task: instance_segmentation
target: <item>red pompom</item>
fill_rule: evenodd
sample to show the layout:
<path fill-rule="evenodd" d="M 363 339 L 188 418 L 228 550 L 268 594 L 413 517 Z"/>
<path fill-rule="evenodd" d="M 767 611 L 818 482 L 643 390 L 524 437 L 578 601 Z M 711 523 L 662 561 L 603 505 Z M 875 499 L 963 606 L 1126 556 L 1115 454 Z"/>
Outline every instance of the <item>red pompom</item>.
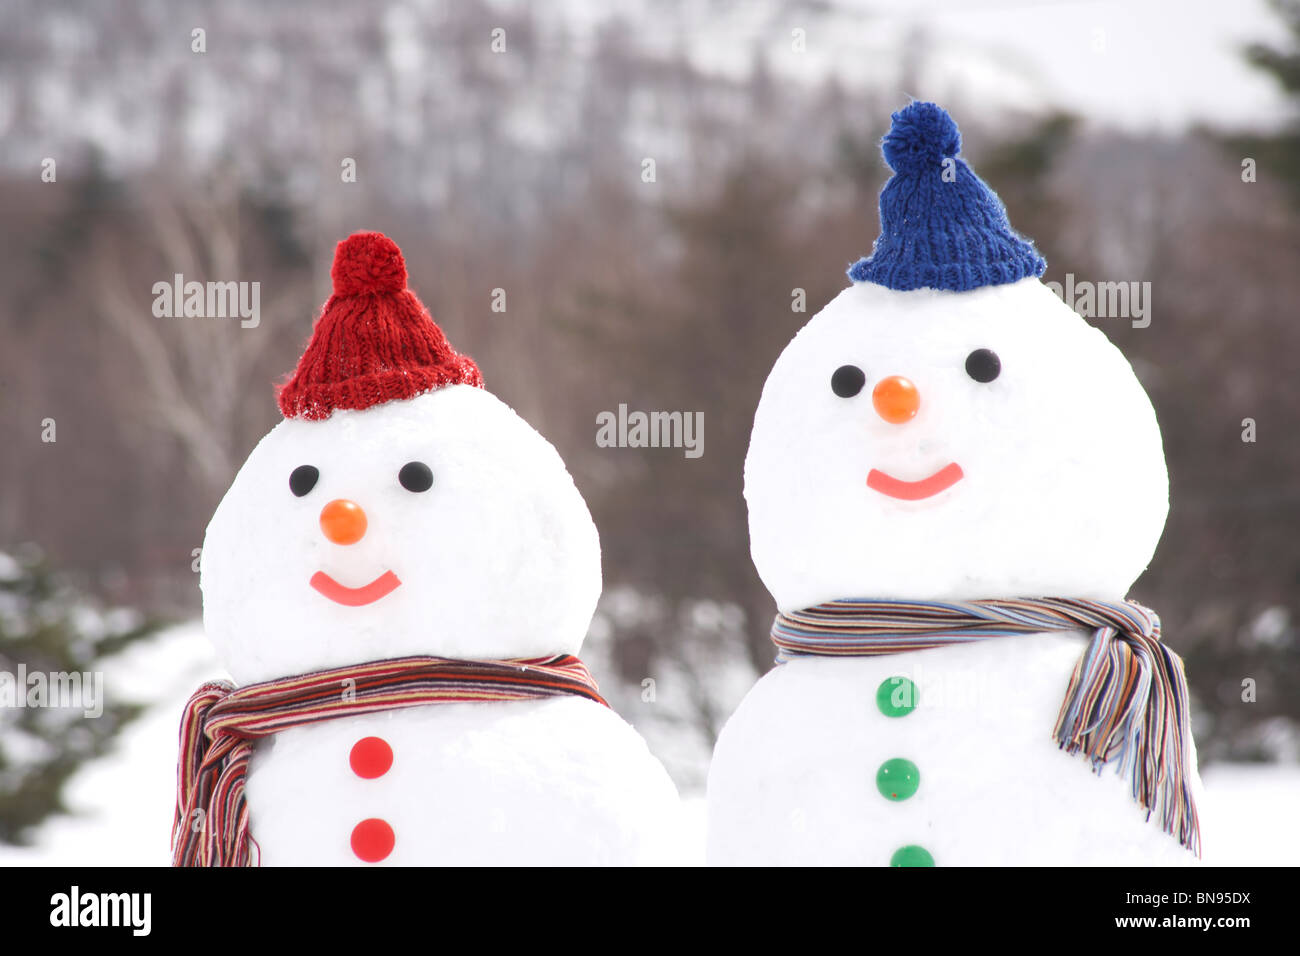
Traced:
<path fill-rule="evenodd" d="M 407 273 L 404 259 L 397 244 L 380 232 L 361 232 L 352 235 L 338 244 L 331 272 L 335 296 L 353 296 L 379 292 L 397 293 L 407 289 Z"/>

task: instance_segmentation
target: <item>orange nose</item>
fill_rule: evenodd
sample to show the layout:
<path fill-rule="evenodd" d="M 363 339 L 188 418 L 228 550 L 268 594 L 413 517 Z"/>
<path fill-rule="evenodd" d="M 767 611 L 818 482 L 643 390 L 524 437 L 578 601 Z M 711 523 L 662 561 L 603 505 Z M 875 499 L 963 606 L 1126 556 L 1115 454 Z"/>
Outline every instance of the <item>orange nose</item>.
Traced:
<path fill-rule="evenodd" d="M 893 424 L 903 424 L 916 416 L 920 405 L 920 395 L 915 385 L 907 378 L 895 375 L 882 379 L 873 390 L 872 398 L 875 409 L 882 419 Z"/>
<path fill-rule="evenodd" d="M 320 523 L 322 531 L 329 540 L 337 544 L 348 545 L 355 543 L 363 537 L 367 528 L 367 520 L 363 509 L 354 502 L 344 499 L 336 499 L 325 505 L 320 516 Z"/>

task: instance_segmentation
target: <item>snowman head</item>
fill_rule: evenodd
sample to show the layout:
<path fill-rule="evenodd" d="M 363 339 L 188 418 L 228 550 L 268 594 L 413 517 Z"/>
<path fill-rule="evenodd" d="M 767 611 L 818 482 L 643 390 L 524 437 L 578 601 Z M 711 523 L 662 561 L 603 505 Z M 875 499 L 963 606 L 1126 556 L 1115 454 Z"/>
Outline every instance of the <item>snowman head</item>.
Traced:
<path fill-rule="evenodd" d="M 849 271 L 855 281 L 804 327 L 776 361 L 758 406 L 744 472 L 752 555 L 761 577 L 783 611 L 844 598 L 968 599 L 1048 595 L 1121 599 L 1154 553 L 1168 510 L 1168 487 L 1160 434 L 1150 402 L 1123 355 L 1039 281 L 1046 262 L 1008 224 L 1001 202 L 956 155 L 960 142 L 953 120 L 934 104 L 915 103 L 896 114 L 883 151 L 895 174 L 881 195 L 882 234 L 871 255 Z"/>
<path fill-rule="evenodd" d="M 554 447 L 483 386 L 473 360 L 456 353 L 406 283 L 405 265 L 395 244 L 378 233 L 359 233 L 339 244 L 333 271 L 334 291 L 315 327 L 312 341 L 278 398 L 286 418 L 259 443 L 237 475 L 208 526 L 200 564 L 205 626 L 228 670 L 242 684 L 332 667 L 412 655 L 473 659 L 542 657 L 578 651 L 601 589 L 599 540 L 587 507 Z"/>

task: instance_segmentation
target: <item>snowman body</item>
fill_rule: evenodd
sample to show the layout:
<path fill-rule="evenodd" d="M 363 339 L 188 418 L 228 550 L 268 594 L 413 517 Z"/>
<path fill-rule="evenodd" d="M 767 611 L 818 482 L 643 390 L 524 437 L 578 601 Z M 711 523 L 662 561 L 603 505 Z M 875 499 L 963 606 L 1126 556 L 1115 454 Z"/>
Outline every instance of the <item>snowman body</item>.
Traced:
<path fill-rule="evenodd" d="M 924 288 L 901 292 L 866 281 L 848 287 L 802 329 L 776 362 L 759 403 L 744 474 L 752 557 L 779 609 L 788 612 L 843 599 L 954 601 L 1060 595 L 1119 602 L 1154 552 L 1168 508 L 1167 483 L 1159 430 L 1149 401 L 1122 354 L 1033 277 L 961 292 Z M 708 860 L 719 865 L 774 864 L 890 865 L 905 848 L 922 848 L 936 865 L 1190 863 L 1196 859 L 1133 801 L 1126 778 L 1060 750 L 1052 734 L 1072 673 L 1089 636 L 1081 631 L 1026 635 L 874 657 L 796 657 L 763 677 L 720 732 L 708 781 Z M 1199 793 L 1193 752 L 1188 772 Z M 902 794 L 890 784 L 906 774 Z"/>
<path fill-rule="evenodd" d="M 583 698 L 530 701 L 441 704 L 336 721 L 285 731 L 257 747 L 246 784 L 253 829 L 262 865 L 367 865 L 354 851 L 352 837 L 364 820 L 384 821 L 396 838 L 384 865 L 649 865 L 679 862 L 669 818 L 677 797 L 672 785 L 637 733 L 609 709 Z"/>
<path fill-rule="evenodd" d="M 206 631 L 238 685 L 368 662 L 420 655 L 467 660 L 537 659 L 578 652 L 601 589 L 599 540 L 587 508 L 555 449 L 502 402 L 481 388 L 459 383 L 360 410 L 339 409 L 320 422 L 286 418 L 253 451 L 212 518 L 204 544 L 201 579 Z M 672 781 L 635 731 L 608 708 L 583 697 L 558 697 L 539 700 L 439 703 L 320 722 L 279 732 L 256 743 L 246 782 L 250 832 L 263 865 L 422 864 L 643 864 L 676 860 L 679 802 Z"/>
<path fill-rule="evenodd" d="M 1189 865 L 1196 859 L 1135 805 L 1127 782 L 1107 766 L 1094 774 L 1085 760 L 1059 751 L 1050 735 L 1072 669 L 1084 647 L 1084 633 L 1035 635 L 978 642 L 944 649 L 858 659 L 798 658 L 770 672 L 752 690 L 721 734 L 710 775 L 709 860 L 721 865 L 888 865 L 904 847 L 922 847 L 939 866 L 1040 865 Z M 914 794 L 900 799 L 881 791 L 878 769 L 899 758 L 910 761 L 920 774 Z M 877 703 L 882 686 L 915 709 L 892 717 Z"/>

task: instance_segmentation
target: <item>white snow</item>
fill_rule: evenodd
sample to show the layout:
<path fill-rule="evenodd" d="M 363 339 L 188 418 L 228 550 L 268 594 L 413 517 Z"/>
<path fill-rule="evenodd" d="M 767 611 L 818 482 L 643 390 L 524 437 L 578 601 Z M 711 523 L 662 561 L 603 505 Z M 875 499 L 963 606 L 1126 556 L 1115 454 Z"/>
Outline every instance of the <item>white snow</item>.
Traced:
<path fill-rule="evenodd" d="M 1297 809 L 1300 805 L 1300 765 L 1256 764 L 1225 764 L 1208 766 L 1203 774 L 1206 791 L 1204 811 L 1209 824 L 1204 845 L 1204 860 L 1207 865 L 1230 866 L 1300 866 L 1300 823 L 1297 819 Z"/>
<path fill-rule="evenodd" d="M 239 683 L 250 683 L 332 667 L 416 654 L 472 659 L 537 657 L 578 651 L 601 590 L 599 539 L 585 504 L 554 447 L 491 393 L 464 384 L 359 411 L 340 410 L 324 421 L 285 420 L 275 427 L 250 454 L 209 524 L 201 560 L 205 624 L 222 660 Z M 365 606 L 343 606 L 315 591 L 310 582 L 319 571 L 348 587 L 362 587 L 391 571 L 402 582 L 392 593 Z M 325 505 L 338 498 L 356 503 L 366 515 L 366 534 L 352 545 L 333 544 L 323 533 L 318 519 Z M 397 473 L 409 462 L 424 462 L 433 471 L 433 487 L 414 493 L 400 485 Z M 289 475 L 303 464 L 318 468 L 318 484 L 300 498 L 290 491 Z"/>
<path fill-rule="evenodd" d="M 1120 599 L 1145 568 L 1159 539 L 1169 504 L 1161 439 L 1152 406 L 1121 352 L 1033 277 L 960 294 L 926 289 L 899 293 L 865 282 L 848 287 L 802 329 L 774 364 L 757 409 L 744 475 L 752 554 L 759 575 L 784 611 L 850 597 L 938 599 L 1049 595 Z M 922 480 L 955 462 L 964 475 L 955 485 L 925 500 L 901 501 L 866 487 L 874 469 L 904 481 Z M 893 375 L 908 378 L 920 393 L 919 411 L 908 423 L 891 425 L 875 412 L 871 393 L 878 382 Z M 1002 373 L 988 384 L 975 381 L 965 371 L 966 358 L 975 349 L 990 349 L 1000 357 Z M 860 367 L 867 381 L 857 396 L 840 397 L 831 390 L 832 374 L 845 364 Z"/>
<path fill-rule="evenodd" d="M 176 796 L 177 734 L 184 702 L 202 682 L 224 676 L 197 621 L 169 629 L 102 662 L 108 699 L 151 703 L 147 710 L 120 734 L 110 755 L 84 765 L 70 780 L 65 794 L 72 814 L 53 817 L 38 828 L 34 846 L 27 848 L 0 847 L 0 865 L 150 866 L 170 864 L 170 836 Z"/>
<path fill-rule="evenodd" d="M 353 828 L 363 819 L 378 818 L 392 825 L 397 843 L 381 865 L 663 865 L 681 862 L 679 806 L 676 789 L 637 733 L 611 710 L 588 700 L 564 698 L 538 701 L 445 704 L 318 724 L 277 734 L 271 751 L 254 756 L 246 787 L 263 865 L 363 865 L 349 845 Z M 395 755 L 392 768 L 377 779 L 362 779 L 350 770 L 348 755 L 355 742 L 370 735 L 388 742 Z"/>
<path fill-rule="evenodd" d="M 715 750 L 708 785 L 708 860 L 722 865 L 888 865 L 893 852 L 906 845 L 924 846 L 939 866 L 1026 865 L 1191 865 L 1196 858 L 1158 828 L 1132 800 L 1128 782 L 1110 767 L 1095 775 L 1084 758 L 1061 752 L 1051 735 L 1070 673 L 1086 643 L 1081 633 L 990 640 L 941 649 L 876 657 L 796 659 L 773 670 L 757 685 L 725 727 Z M 895 757 L 912 761 L 921 776 L 915 794 L 893 802 L 877 791 L 877 769 Z M 886 717 L 876 706 L 876 688 L 894 676 L 908 677 L 919 689 L 915 711 L 902 717 Z M 1194 767 L 1188 772 L 1198 788 Z"/>

